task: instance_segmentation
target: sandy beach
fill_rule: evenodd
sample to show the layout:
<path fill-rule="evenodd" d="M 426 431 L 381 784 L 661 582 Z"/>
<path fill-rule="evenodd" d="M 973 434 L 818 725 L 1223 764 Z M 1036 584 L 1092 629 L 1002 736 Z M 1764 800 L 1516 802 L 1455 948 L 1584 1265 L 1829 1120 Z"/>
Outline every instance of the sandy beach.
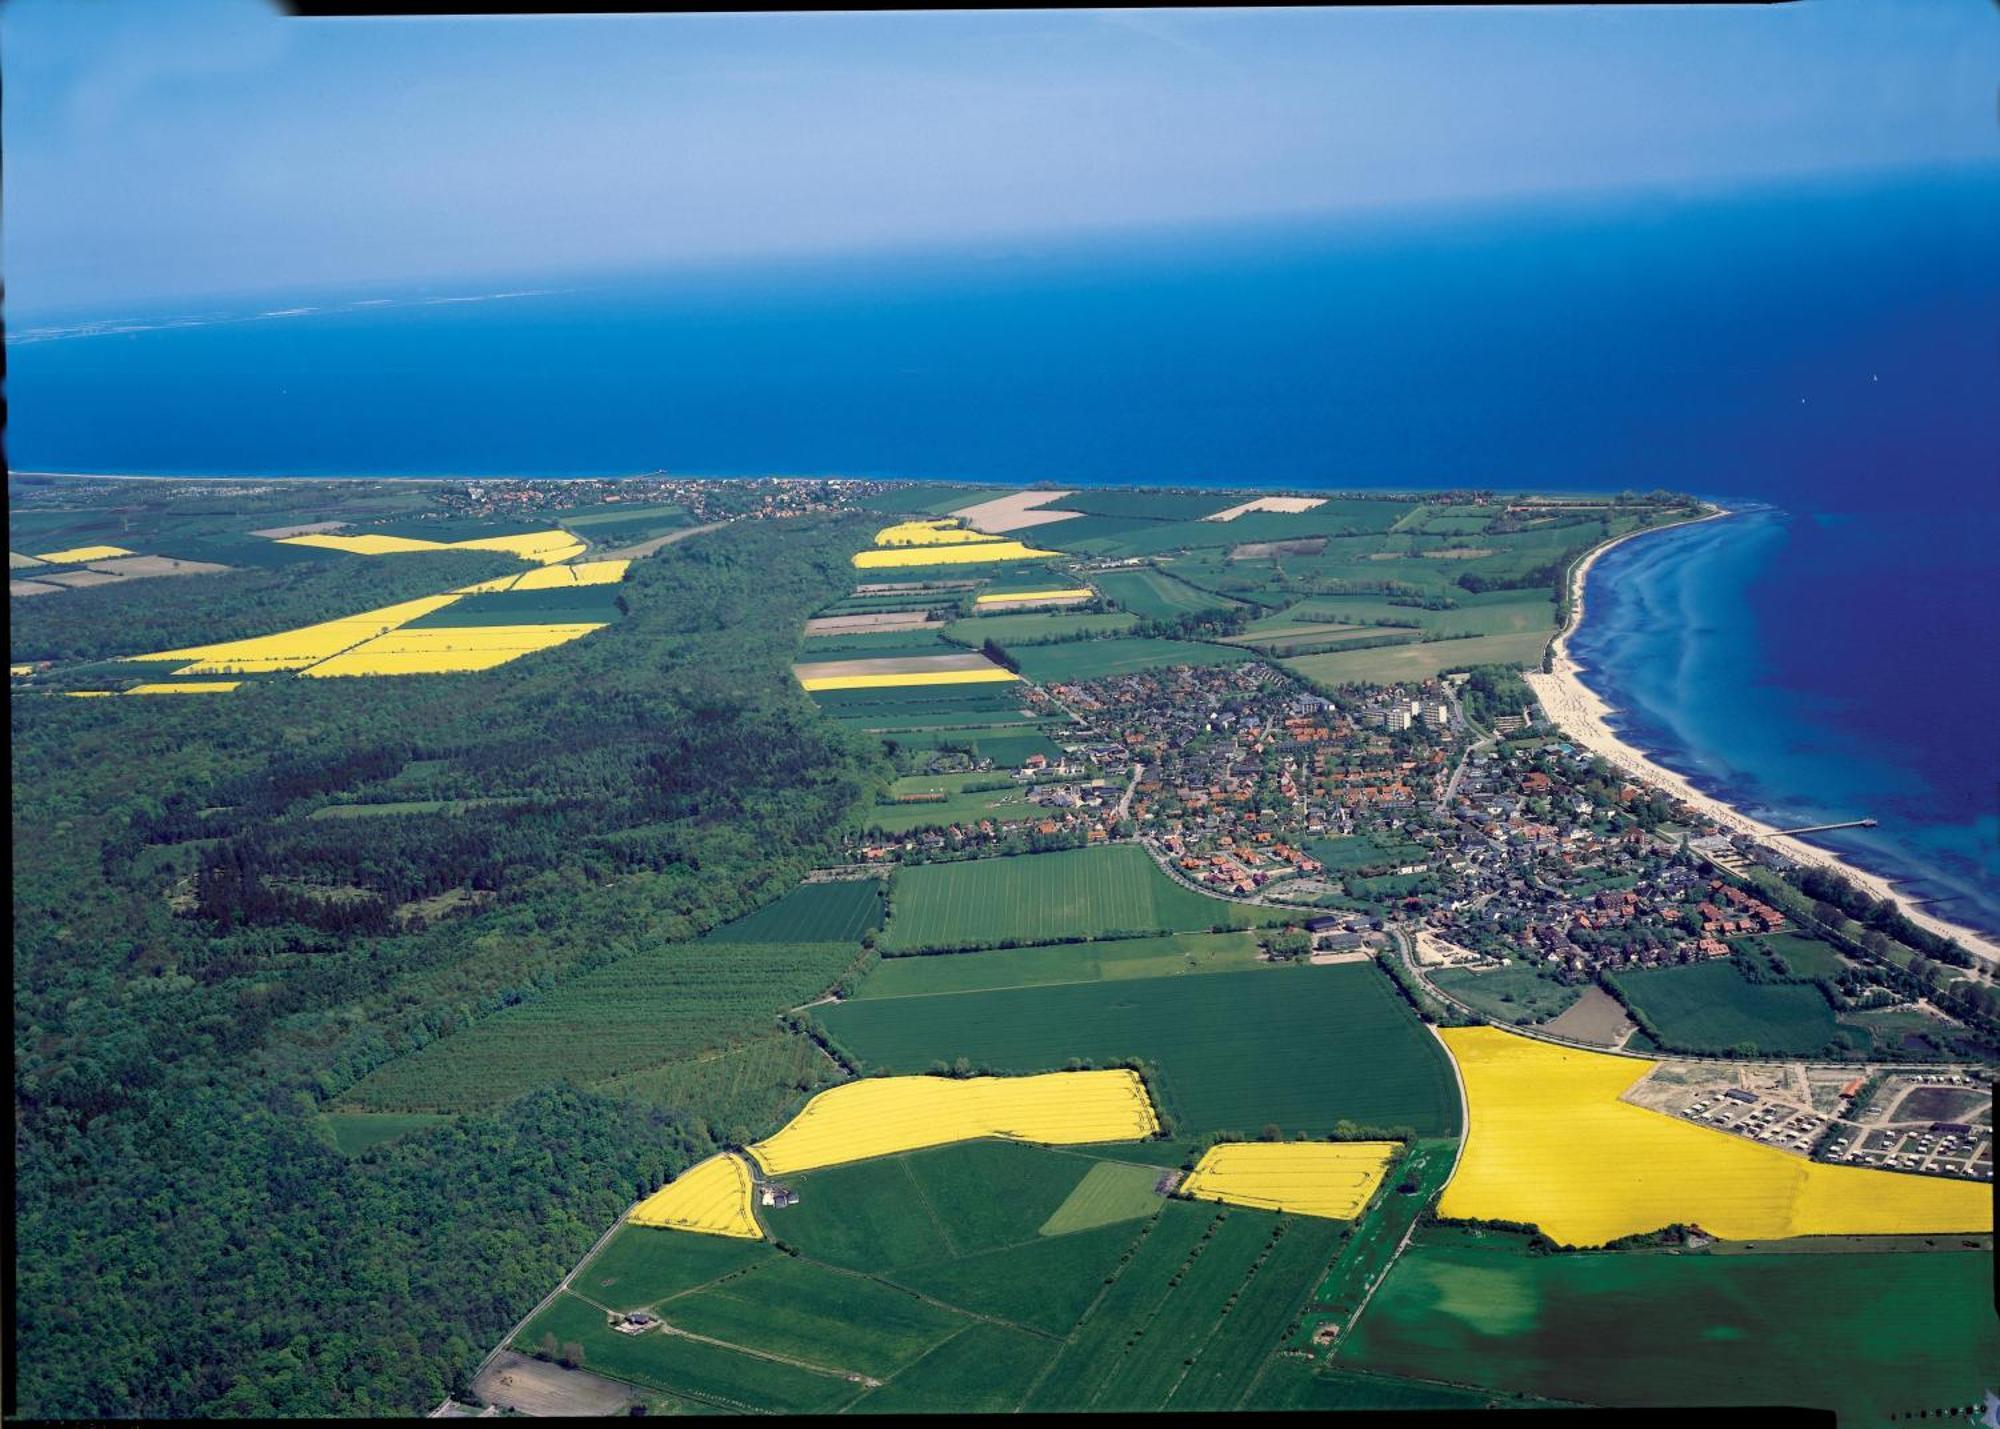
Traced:
<path fill-rule="evenodd" d="M 1608 722 L 1616 711 L 1581 679 L 1581 668 L 1568 652 L 1568 636 L 1581 625 L 1585 610 L 1584 594 L 1589 570 L 1603 553 L 1622 541 L 1670 527 L 1657 527 L 1609 540 L 1587 554 L 1572 571 L 1570 619 L 1552 645 L 1552 673 L 1530 672 L 1524 676 L 1550 718 L 1575 742 L 1597 754 L 1629 776 L 1651 784 L 1688 803 L 1724 829 L 1752 837 L 1803 865 L 1816 865 L 1838 873 L 1877 898 L 1890 898 L 1916 925 L 1957 942 L 1975 956 L 1991 964 L 2000 964 L 2000 944 L 1980 933 L 1937 917 L 1894 888 L 1888 880 L 1853 865 L 1836 855 L 1792 837 L 1696 789 L 1686 778 L 1657 764 L 1619 738 Z M 1733 513 L 1719 508 L 1696 521 L 1724 519 Z"/>

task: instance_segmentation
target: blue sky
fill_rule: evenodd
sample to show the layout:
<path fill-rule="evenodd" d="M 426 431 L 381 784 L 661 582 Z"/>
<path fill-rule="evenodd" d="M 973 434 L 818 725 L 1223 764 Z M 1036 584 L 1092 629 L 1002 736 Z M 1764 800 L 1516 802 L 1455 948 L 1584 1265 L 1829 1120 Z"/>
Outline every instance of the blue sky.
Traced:
<path fill-rule="evenodd" d="M 1976 0 L 1829 0 L 1751 7 L 1070 12 L 337 20 L 288 20 L 252 0 L 14 0 L 0 15 L 7 92 L 4 244 L 9 297 L 17 314 L 403 280 L 463 283 L 696 261 L 1045 238 L 1077 233 L 1649 189 L 1692 191 L 1860 171 L 2000 161 L 1991 102 L 1997 12 Z"/>

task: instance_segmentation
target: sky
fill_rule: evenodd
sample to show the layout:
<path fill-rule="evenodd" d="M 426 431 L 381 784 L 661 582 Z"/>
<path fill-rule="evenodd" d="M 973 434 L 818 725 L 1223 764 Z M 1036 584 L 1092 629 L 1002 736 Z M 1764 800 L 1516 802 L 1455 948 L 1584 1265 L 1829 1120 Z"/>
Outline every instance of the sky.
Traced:
<path fill-rule="evenodd" d="M 1115 231 L 1660 190 L 1688 193 L 1858 172 L 2000 162 L 1992 89 L 2000 10 L 1973 0 L 1817 0 L 1765 6 L 896 13 L 296 20 L 253 0 L 15 0 L 0 11 L 6 157 L 1 240 L 13 313 L 126 311 L 199 299 L 404 281 L 451 283 L 934 245 L 1000 244 Z"/>

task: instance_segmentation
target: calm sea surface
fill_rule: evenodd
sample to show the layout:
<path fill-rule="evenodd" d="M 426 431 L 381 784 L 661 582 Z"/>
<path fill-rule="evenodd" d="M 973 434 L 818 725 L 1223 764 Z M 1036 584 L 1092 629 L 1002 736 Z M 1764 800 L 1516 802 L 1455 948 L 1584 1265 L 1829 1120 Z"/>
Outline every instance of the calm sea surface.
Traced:
<path fill-rule="evenodd" d="M 2000 172 L 1985 170 L 1714 197 L 1629 199 L 793 264 L 365 292 L 305 293 L 147 313 L 11 313 L 8 453 L 15 468 L 169 474 L 859 474 L 1088 483 L 1694 490 L 1746 509 L 1737 519 L 1629 543 L 1598 564 L 1578 651 L 1639 742 L 1710 789 L 1792 825 L 1873 813 L 1882 829 L 1828 840 L 1879 872 L 1921 878 L 1943 912 L 2000 930 L 1994 736 L 2000 403 L 1995 400 L 2000 283 Z M 97 318 L 123 330 L 62 336 Z"/>

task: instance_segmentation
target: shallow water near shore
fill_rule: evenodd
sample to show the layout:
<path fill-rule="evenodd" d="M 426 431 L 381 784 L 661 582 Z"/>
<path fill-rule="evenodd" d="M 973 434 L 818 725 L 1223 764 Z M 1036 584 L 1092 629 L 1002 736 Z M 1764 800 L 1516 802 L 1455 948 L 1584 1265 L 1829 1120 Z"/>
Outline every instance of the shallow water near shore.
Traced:
<path fill-rule="evenodd" d="M 1996 854 L 1992 710 L 2000 689 L 1994 666 L 1992 624 L 2000 589 L 1991 554 L 2000 531 L 1987 513 L 1872 513 L 1864 518 L 1741 506 L 1736 516 L 1637 538 L 1607 550 L 1588 575 L 1584 622 L 1568 642 L 1585 682 L 1615 709 L 1612 725 L 1627 742 L 1713 796 L 1784 829 L 1875 816 L 1879 827 L 1810 835 L 1808 840 L 1897 883 L 1941 917 L 1990 933 L 2000 930 L 2000 854 Z"/>

